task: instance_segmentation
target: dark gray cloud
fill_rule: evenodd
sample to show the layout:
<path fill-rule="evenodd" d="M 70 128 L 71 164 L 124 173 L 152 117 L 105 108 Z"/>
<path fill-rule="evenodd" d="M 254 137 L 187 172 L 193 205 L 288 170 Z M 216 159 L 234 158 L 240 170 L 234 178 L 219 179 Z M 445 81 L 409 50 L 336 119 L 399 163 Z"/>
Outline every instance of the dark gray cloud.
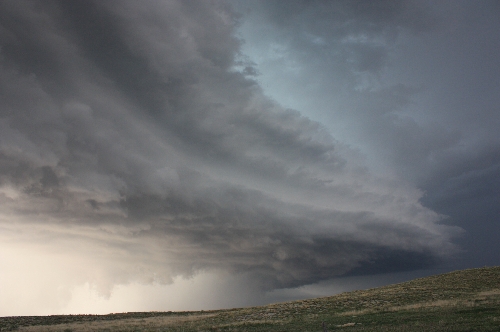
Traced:
<path fill-rule="evenodd" d="M 294 287 L 338 276 L 414 270 L 434 266 L 458 251 L 452 240 L 461 229 L 443 223 L 444 216 L 420 204 L 423 192 L 407 181 L 375 175 L 360 152 L 334 138 L 329 128 L 269 98 L 253 74 L 263 71 L 244 58 L 236 31 L 240 17 L 228 3 L 220 1 L 103 1 L 7 1 L 0 3 L 0 188 L 1 220 L 10 237 L 19 229 L 25 242 L 44 243 L 47 247 L 98 260 L 95 274 L 85 274 L 84 281 L 98 284 L 103 295 L 114 285 L 133 281 L 169 283 L 177 276 L 191 277 L 204 271 L 222 271 L 251 276 L 259 289 Z M 408 2 L 380 2 L 375 5 L 362 2 L 296 2 L 290 2 L 282 11 L 275 1 L 263 4 L 279 36 L 285 36 L 299 63 L 317 50 L 321 53 L 311 58 L 312 66 L 324 66 L 331 41 L 345 46 L 331 57 L 347 66 L 333 65 L 340 72 L 337 89 L 345 83 L 359 103 L 351 105 L 354 119 L 366 116 L 365 106 L 377 101 L 360 128 L 408 164 L 413 164 L 435 147 L 446 149 L 458 141 L 461 134 L 431 126 L 422 131 L 414 121 L 390 113 L 396 108 L 407 105 L 416 91 L 404 83 L 369 92 L 361 85 L 380 73 L 389 61 L 389 52 L 401 28 L 418 33 L 434 27 L 435 19 L 419 6 Z M 377 137 L 377 129 L 386 133 Z"/>

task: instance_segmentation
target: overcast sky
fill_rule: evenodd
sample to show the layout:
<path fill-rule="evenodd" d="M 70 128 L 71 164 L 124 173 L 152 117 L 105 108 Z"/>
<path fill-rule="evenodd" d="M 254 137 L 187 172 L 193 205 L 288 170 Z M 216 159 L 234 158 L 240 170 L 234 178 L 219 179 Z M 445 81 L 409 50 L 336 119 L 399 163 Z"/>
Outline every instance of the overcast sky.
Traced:
<path fill-rule="evenodd" d="M 374 1 L 264 0 L 204 1 L 170 0 L 40 1 L 6 0 L 0 3 L 0 316 L 163 310 L 197 310 L 251 305 L 316 296 L 379 285 L 450 270 L 500 264 L 500 4 L 496 1 Z"/>

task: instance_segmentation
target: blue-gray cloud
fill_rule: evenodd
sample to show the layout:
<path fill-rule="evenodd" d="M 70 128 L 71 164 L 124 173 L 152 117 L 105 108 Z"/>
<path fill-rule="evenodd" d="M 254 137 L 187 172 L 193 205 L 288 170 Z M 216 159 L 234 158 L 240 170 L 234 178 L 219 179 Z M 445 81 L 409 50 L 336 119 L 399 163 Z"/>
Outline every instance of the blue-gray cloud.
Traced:
<path fill-rule="evenodd" d="M 465 252 L 462 262 L 454 262 L 454 268 L 498 263 L 498 254 L 488 249 L 496 243 L 489 234 L 496 234 L 498 229 L 497 204 L 499 187 L 495 171 L 500 159 L 498 128 L 500 123 L 499 110 L 500 45 L 496 33 L 500 27 L 496 1 L 473 2 L 461 1 L 434 3 L 430 2 L 398 1 L 372 3 L 348 1 L 294 1 L 287 7 L 278 2 L 261 1 L 250 4 L 243 1 L 237 4 L 245 14 L 240 33 L 247 41 L 243 48 L 261 75 L 257 78 L 269 94 L 285 105 L 296 108 L 309 117 L 320 120 L 339 139 L 348 142 L 365 153 L 372 170 L 407 180 L 427 193 L 421 202 L 436 211 L 450 216 L 447 223 L 459 225 L 469 232 L 461 239 Z"/>

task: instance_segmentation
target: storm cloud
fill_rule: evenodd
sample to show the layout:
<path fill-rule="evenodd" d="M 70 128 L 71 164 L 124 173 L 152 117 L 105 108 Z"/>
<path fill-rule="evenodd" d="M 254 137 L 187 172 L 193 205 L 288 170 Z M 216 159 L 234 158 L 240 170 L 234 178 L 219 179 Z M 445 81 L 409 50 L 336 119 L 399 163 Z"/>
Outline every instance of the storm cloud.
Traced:
<path fill-rule="evenodd" d="M 93 284 L 101 295 L 110 297 L 115 286 L 131 284 L 172 284 L 180 277 L 193 278 L 206 272 L 241 276 L 257 290 L 264 291 L 308 285 L 338 276 L 366 275 L 433 268 L 460 252 L 455 240 L 464 231 L 446 218 L 455 210 L 441 208 L 455 195 L 476 195 L 465 183 L 477 183 L 477 192 L 495 193 L 499 183 L 483 186 L 474 179 L 497 178 L 499 155 L 494 136 L 476 152 L 477 167 L 471 166 L 468 152 L 454 149 L 469 138 L 460 126 L 424 125 L 409 113 L 403 114 L 423 88 L 403 82 L 381 85 L 380 77 L 397 59 L 394 54 L 402 34 L 418 38 L 440 28 L 440 17 L 424 6 L 409 2 L 286 2 L 255 2 L 250 8 L 225 1 L 2 1 L 0 7 L 0 238 L 6 247 L 32 246 L 41 252 L 64 253 L 72 265 L 81 262 L 87 267 L 66 285 Z M 287 106 L 280 91 L 266 88 L 266 79 L 280 70 L 286 86 L 296 92 Z M 242 34 L 254 18 L 263 19 L 262 45 L 252 44 L 252 35 Z M 325 104 L 332 102 L 331 113 L 325 112 Z M 293 100 L 309 94 L 302 104 Z M 475 169 L 464 175 L 466 164 Z M 272 55 L 264 59 L 254 55 L 258 53 Z"/>
<path fill-rule="evenodd" d="M 498 4 L 493 1 L 456 1 L 436 3 L 421 1 L 380 1 L 373 3 L 350 1 L 327 2 L 319 1 L 295 1 L 284 9 L 275 1 L 260 1 L 251 6 L 242 1 L 239 5 L 247 14 L 240 33 L 247 40 L 242 49 L 255 63 L 261 74 L 257 80 L 274 98 L 284 105 L 295 108 L 304 115 L 319 121 L 332 132 L 337 139 L 348 142 L 366 155 L 371 171 L 407 180 L 426 193 L 421 202 L 435 211 L 449 216 L 448 222 L 462 226 L 471 235 L 463 237 L 468 259 L 457 266 L 467 267 L 480 261 L 484 264 L 498 264 L 498 256 L 489 249 L 496 244 L 490 235 L 498 232 L 498 177 L 495 173 L 499 162 L 499 139 L 497 130 L 500 120 L 498 105 L 500 64 L 497 59 L 500 52 L 498 37 Z M 458 186 L 465 196 L 458 195 Z M 363 59 L 371 61 L 364 65 Z"/>

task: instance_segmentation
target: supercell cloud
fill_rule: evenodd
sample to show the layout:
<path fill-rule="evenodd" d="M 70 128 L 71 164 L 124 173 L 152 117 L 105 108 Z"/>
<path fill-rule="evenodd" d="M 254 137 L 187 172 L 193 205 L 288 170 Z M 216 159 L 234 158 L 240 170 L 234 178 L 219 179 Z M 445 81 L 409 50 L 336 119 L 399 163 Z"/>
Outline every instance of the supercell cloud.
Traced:
<path fill-rule="evenodd" d="M 256 290 L 267 291 L 310 284 L 342 275 L 359 275 L 416 270 L 435 266 L 458 251 L 453 239 L 463 230 L 443 222 L 447 216 L 422 204 L 423 187 L 413 180 L 421 175 L 411 168 L 424 163 L 416 153 L 398 163 L 409 145 L 412 150 L 419 141 L 390 139 L 414 130 L 413 123 L 402 123 L 397 133 L 383 121 L 383 100 L 388 109 L 405 104 L 414 91 L 402 85 L 376 91 L 364 88 L 389 62 L 388 49 L 401 31 L 418 34 L 437 25 L 436 18 L 419 13 L 425 22 L 404 11 L 410 7 L 358 7 L 339 2 L 337 26 L 294 26 L 302 31 L 293 31 L 290 22 L 308 20 L 295 13 L 318 14 L 304 9 L 302 2 L 296 1 L 277 18 L 273 16 L 280 8 L 266 8 L 276 31 L 280 31 L 297 57 L 308 57 L 306 41 L 318 46 L 333 40 L 346 46 L 333 55 L 334 62 L 350 66 L 328 67 L 359 101 L 352 105 L 353 118 L 339 114 L 339 122 L 360 130 L 353 143 L 373 136 L 373 150 L 380 146 L 392 148 L 396 171 L 392 175 L 372 170 L 364 152 L 348 143 L 346 133 L 337 138 L 331 126 L 313 120 L 314 114 L 292 109 L 268 96 L 258 78 L 259 69 L 244 53 L 238 31 L 242 19 L 230 3 L 219 1 L 1 1 L 0 14 L 0 240 L 13 256 L 28 247 L 38 252 L 64 256 L 65 265 L 80 272 L 65 279 L 67 289 L 85 283 L 93 285 L 101 295 L 110 296 L 114 287 L 131 283 L 170 284 L 179 277 L 192 278 L 204 272 L 246 277 Z M 437 127 L 431 130 L 422 149 L 448 147 L 460 140 L 460 134 L 452 130 L 439 134 Z M 381 110 L 364 117 L 358 111 L 376 99 Z M 311 73 L 322 65 L 320 55 L 311 61 Z M 335 31 L 335 35 L 321 36 L 321 30 Z M 367 25 L 357 25 L 350 18 L 362 19 Z M 415 176 L 405 177 L 404 169 Z"/>

